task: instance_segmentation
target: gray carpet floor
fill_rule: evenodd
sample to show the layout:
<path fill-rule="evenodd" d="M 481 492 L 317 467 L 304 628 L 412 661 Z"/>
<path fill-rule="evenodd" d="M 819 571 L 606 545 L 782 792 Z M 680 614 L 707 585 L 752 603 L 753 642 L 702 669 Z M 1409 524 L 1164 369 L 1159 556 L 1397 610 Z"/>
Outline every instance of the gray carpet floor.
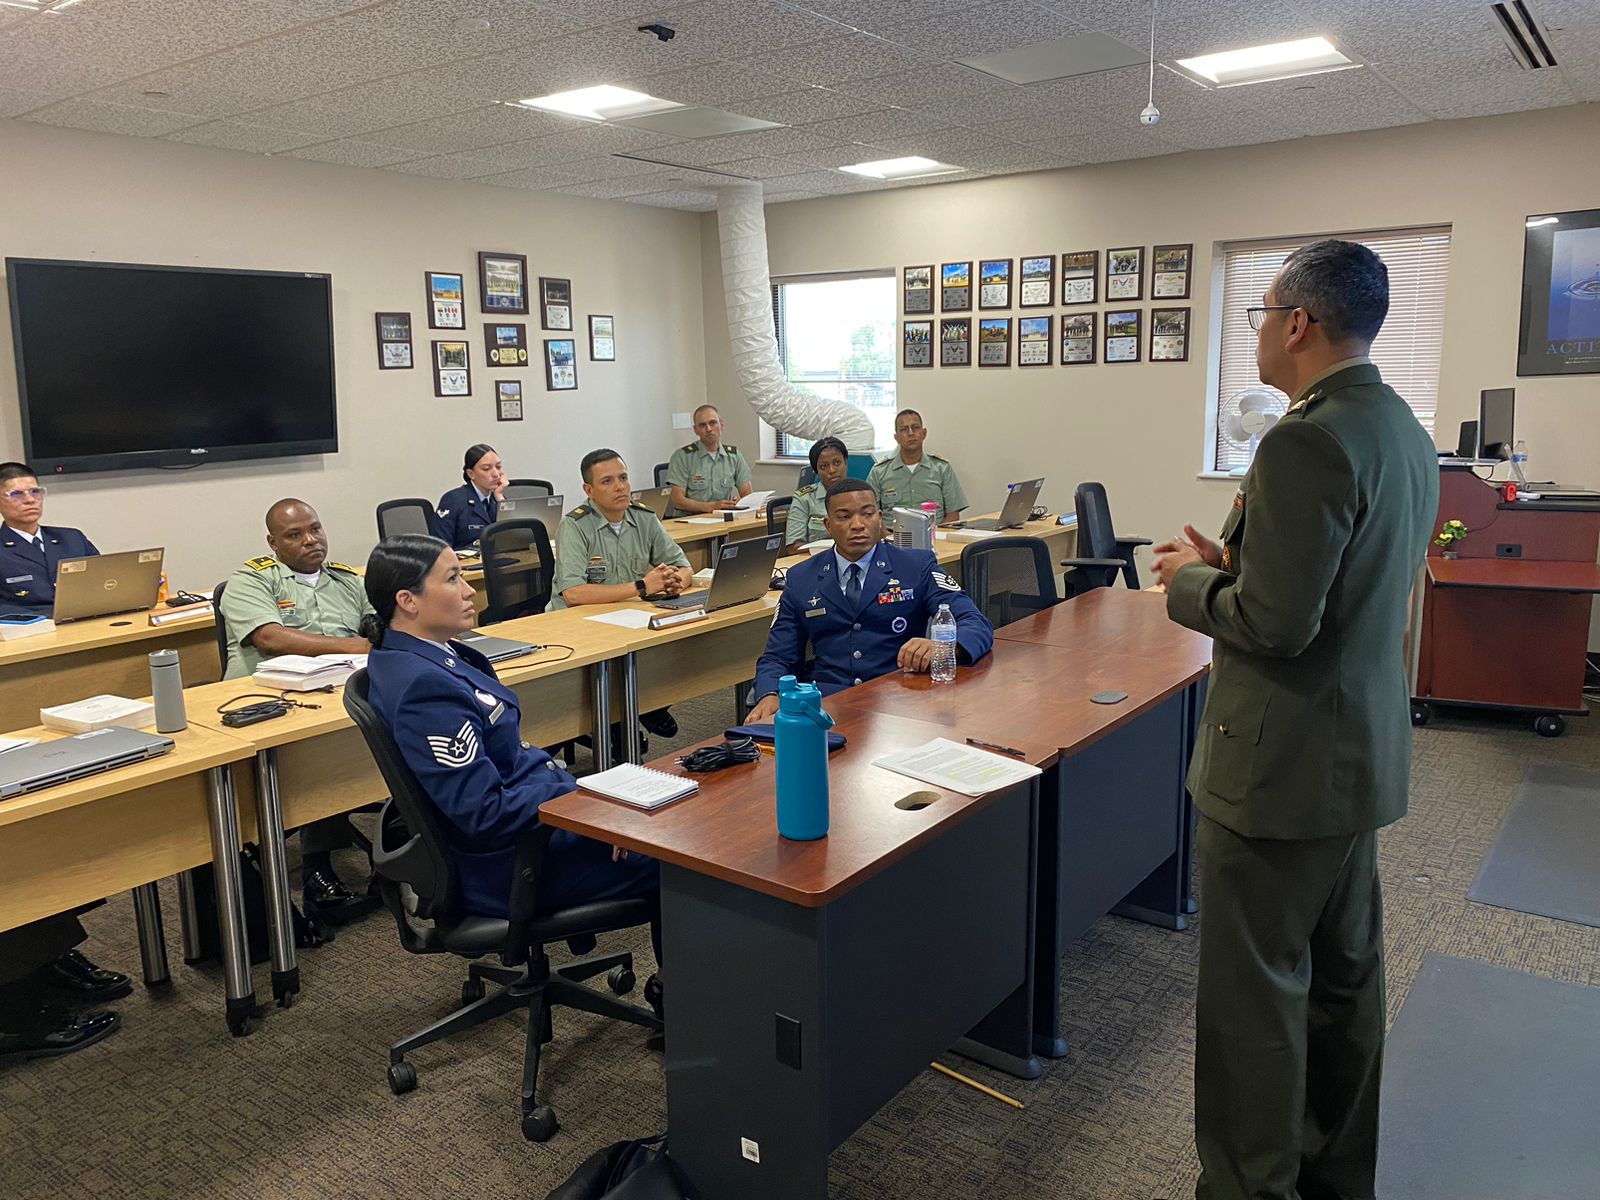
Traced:
<path fill-rule="evenodd" d="M 637 1033 L 579 1015 L 560 1013 L 542 1077 L 565 1128 L 544 1147 L 524 1143 L 516 1120 L 523 1028 L 514 1018 L 416 1054 L 421 1086 L 401 1099 L 389 1095 L 384 1078 L 387 1042 L 443 1014 L 456 1003 L 463 970 L 449 957 L 416 958 L 401 951 L 387 917 L 377 913 L 301 959 L 305 991 L 292 1011 L 272 1010 L 252 1037 L 233 1041 L 222 1027 L 220 975 L 175 964 L 176 986 L 162 999 L 142 991 L 119 1004 L 126 1024 L 114 1037 L 73 1057 L 0 1070 L 0 1197 L 312 1198 L 417 1195 L 541 1198 L 596 1146 L 665 1127 L 663 1073 Z M 1191 1088 L 1196 931 L 1177 934 L 1109 917 L 1083 937 L 1067 959 L 1064 995 L 1073 1054 L 1027 1084 L 952 1058 L 952 1065 L 1026 1102 L 1019 1112 L 929 1071 L 915 1080 L 833 1156 L 832 1193 L 840 1200 L 1144 1200 L 1191 1195 L 1197 1168 L 1192 1145 Z M 1600 988 L 1600 930 L 1472 903 L 1465 897 L 1527 767 L 1539 763 L 1600 769 L 1600 722 L 1574 721 L 1560 740 L 1537 739 L 1521 722 L 1440 717 L 1416 736 L 1412 813 L 1379 840 L 1386 895 L 1391 1021 L 1429 951 Z M 125 895 L 89 915 L 87 952 L 98 961 L 134 973 L 138 962 L 130 904 Z M 731 724 L 731 696 L 721 693 L 675 708 L 686 743 Z M 961 961 L 905 964 L 908 1003 Z M 651 962 L 643 931 L 609 943 L 634 949 L 644 975 Z M 360 878 L 363 862 L 354 854 L 339 860 L 342 873 Z M 169 935 L 177 939 L 171 890 L 166 893 Z M 256 969 L 258 995 L 266 992 L 265 968 Z"/>

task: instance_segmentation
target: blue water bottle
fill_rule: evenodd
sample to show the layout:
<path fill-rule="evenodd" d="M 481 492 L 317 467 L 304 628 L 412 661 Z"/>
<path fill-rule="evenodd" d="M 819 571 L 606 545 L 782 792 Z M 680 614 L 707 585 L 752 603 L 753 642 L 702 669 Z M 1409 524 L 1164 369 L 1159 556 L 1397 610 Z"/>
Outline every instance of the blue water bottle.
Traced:
<path fill-rule="evenodd" d="M 780 836 L 794 840 L 814 840 L 827 835 L 829 823 L 829 806 L 827 732 L 835 722 L 821 707 L 821 694 L 815 684 L 798 684 L 793 676 L 783 676 L 779 683 L 780 709 L 775 719 L 775 742 L 777 766 L 777 823 Z"/>

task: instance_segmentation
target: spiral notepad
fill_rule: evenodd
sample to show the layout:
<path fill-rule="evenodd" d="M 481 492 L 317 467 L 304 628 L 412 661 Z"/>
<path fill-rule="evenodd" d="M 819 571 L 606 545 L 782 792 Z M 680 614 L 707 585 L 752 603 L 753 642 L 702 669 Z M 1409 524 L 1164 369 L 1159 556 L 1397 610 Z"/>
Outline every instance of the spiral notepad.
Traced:
<path fill-rule="evenodd" d="M 653 810 L 699 791 L 698 781 L 632 764 L 624 764 L 579 779 L 579 786 L 584 790 L 646 810 Z"/>

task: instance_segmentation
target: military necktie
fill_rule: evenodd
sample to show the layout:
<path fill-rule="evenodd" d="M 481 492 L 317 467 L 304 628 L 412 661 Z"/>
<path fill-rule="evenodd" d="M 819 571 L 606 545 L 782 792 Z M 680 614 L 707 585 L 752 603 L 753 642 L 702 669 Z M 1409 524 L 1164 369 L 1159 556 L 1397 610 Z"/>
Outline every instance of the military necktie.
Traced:
<path fill-rule="evenodd" d="M 859 563 L 851 563 L 848 569 L 848 576 L 845 591 L 845 597 L 849 605 L 853 608 L 859 605 L 861 594 L 861 568 Z"/>

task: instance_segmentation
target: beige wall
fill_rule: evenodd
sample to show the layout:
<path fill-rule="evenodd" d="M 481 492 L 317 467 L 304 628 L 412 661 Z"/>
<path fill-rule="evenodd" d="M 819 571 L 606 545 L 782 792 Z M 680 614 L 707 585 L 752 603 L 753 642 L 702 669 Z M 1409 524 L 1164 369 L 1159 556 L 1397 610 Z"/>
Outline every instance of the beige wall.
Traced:
<path fill-rule="evenodd" d="M 1139 244 L 1194 242 L 1200 269 L 1193 303 L 1196 330 L 1209 329 L 1213 307 L 1206 272 L 1220 241 L 1446 223 L 1453 227 L 1437 441 L 1454 446 L 1458 422 L 1475 417 L 1480 388 L 1515 385 L 1518 423 L 1539 476 L 1600 486 L 1600 376 L 1518 379 L 1515 375 L 1524 217 L 1529 213 L 1600 207 L 1600 106 L 1583 106 L 1521 115 L 1419 126 L 773 206 L 766 213 L 773 275 L 873 268 Z M 1041 473 L 1048 477 L 1043 502 L 1068 507 L 1076 482 L 1096 478 L 1107 485 L 1119 531 L 1160 538 L 1191 520 L 1205 531 L 1221 525 L 1235 484 L 1201 478 L 1208 384 L 1216 369 L 1201 337 L 1188 364 L 1105 365 L 1001 370 L 939 369 L 899 373 L 901 403 L 919 408 L 930 428 L 929 449 L 954 461 L 978 510 L 994 509 L 1005 482 Z M 732 441 L 757 443 L 755 414 L 737 396 L 722 311 L 714 217 L 706 217 L 703 243 L 708 389 L 724 406 Z M 758 486 L 789 488 L 795 475 L 789 468 L 758 469 Z"/>
<path fill-rule="evenodd" d="M 643 476 L 676 445 L 669 414 L 704 395 L 698 221 L 690 214 L 167 143 L 0 121 L 0 251 L 2 255 L 328 272 L 333 276 L 340 450 L 331 455 L 201 467 L 187 472 L 127 472 L 51 480 L 46 522 L 82 527 L 102 549 L 165 543 L 174 583 L 207 588 L 246 557 L 262 553 L 262 516 L 269 503 L 291 493 L 314 503 L 331 533 L 333 558 L 361 564 L 376 538 L 373 509 L 382 499 L 414 495 L 435 499 L 458 481 L 462 449 L 480 440 L 495 444 L 513 475 L 550 478 L 571 497 L 579 495 L 578 460 L 596 445 L 615 445 Z M 483 249 L 525 252 L 532 273 L 573 279 L 579 389 L 556 394 L 545 391 L 537 311 L 527 318 L 533 364 L 521 371 L 486 371 L 476 299 L 476 252 Z M 435 399 L 429 370 L 429 338 L 454 336 L 426 329 L 422 273 L 432 268 L 467 275 L 473 396 Z M 417 364 L 411 372 L 377 370 L 373 313 L 379 310 L 411 311 Z M 9 311 L 0 312 L 0 459 L 22 455 Z M 616 315 L 618 354 L 616 363 L 587 362 L 586 315 L 596 312 Z M 525 421 L 496 423 L 492 381 L 496 376 L 523 380 Z"/>

